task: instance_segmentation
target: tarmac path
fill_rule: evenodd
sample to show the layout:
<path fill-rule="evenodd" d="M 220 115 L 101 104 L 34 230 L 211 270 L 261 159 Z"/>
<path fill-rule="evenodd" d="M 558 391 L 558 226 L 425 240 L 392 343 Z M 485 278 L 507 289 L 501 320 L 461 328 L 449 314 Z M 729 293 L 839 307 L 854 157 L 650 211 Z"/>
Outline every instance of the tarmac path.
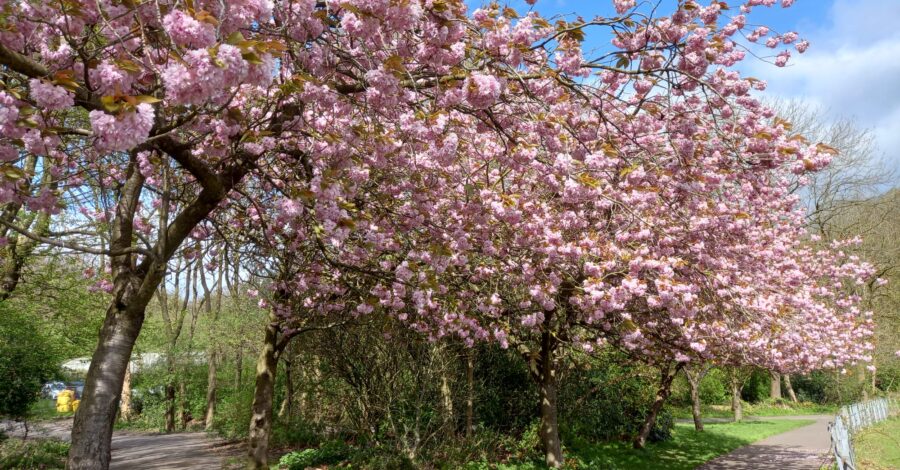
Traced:
<path fill-rule="evenodd" d="M 110 469 L 117 470 L 145 469 L 156 470 L 181 469 L 204 470 L 220 470 L 227 467 L 228 458 L 240 455 L 238 450 L 224 441 L 211 438 L 202 432 L 189 432 L 169 434 L 123 431 L 115 431 L 112 441 L 112 457 Z M 72 419 L 61 419 L 30 424 L 28 438 L 52 438 L 68 441 L 70 437 Z M 21 437 L 25 431 L 21 424 L 4 421 L 1 426 L 11 436 Z"/>
<path fill-rule="evenodd" d="M 792 416 L 757 418 L 769 420 L 784 419 L 815 420 L 815 423 L 773 436 L 735 450 L 730 453 L 718 457 L 700 466 L 697 470 L 728 470 L 743 469 L 766 470 L 818 470 L 831 461 L 828 423 L 833 419 L 833 415 L 809 415 L 807 416 Z"/>

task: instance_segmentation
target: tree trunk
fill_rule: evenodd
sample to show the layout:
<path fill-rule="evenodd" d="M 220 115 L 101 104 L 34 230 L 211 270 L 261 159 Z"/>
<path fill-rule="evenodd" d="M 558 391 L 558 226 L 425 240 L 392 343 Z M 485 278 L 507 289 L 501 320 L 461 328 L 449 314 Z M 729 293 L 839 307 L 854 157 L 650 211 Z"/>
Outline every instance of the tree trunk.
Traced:
<path fill-rule="evenodd" d="M 781 389 L 780 373 L 773 371 L 769 374 L 771 375 L 770 390 L 770 398 L 774 400 L 782 398 Z"/>
<path fill-rule="evenodd" d="M 273 401 L 275 381 L 279 351 L 278 346 L 280 331 L 278 319 L 271 313 L 265 332 L 264 343 L 257 361 L 255 388 L 248 438 L 248 469 L 268 469 L 267 455 L 273 415 Z"/>
<path fill-rule="evenodd" d="M 292 360 L 284 359 L 285 377 L 286 387 L 285 396 L 279 411 L 278 416 L 280 418 L 287 416 L 290 420 L 293 416 L 294 387 L 292 373 Z"/>
<path fill-rule="evenodd" d="M 452 392 L 447 370 L 447 352 L 444 345 L 438 344 L 433 347 L 433 353 L 440 380 L 440 407 L 444 429 L 450 434 L 455 434 L 456 430 L 456 419 L 454 411 Z"/>
<path fill-rule="evenodd" d="M 654 401 L 637 437 L 632 444 L 635 449 L 643 449 L 652 430 L 656 423 L 656 419 L 670 393 L 672 384 L 677 373 L 683 365 L 679 364 L 673 369 L 669 364 L 661 370 L 661 377 L 660 386 L 658 390 Z"/>
<path fill-rule="evenodd" d="M 72 439 L 66 468 L 72 470 L 107 469 L 110 461 L 112 432 L 124 379 L 134 344 L 139 334 L 144 318 L 144 306 L 137 308 L 127 308 L 128 302 L 114 301 L 107 311 L 106 318 L 100 332 L 98 345 L 93 355 L 86 378 L 84 392 L 78 411 L 75 415 L 72 431 Z M 127 294 L 114 298 L 122 299 L 127 298 Z"/>
<path fill-rule="evenodd" d="M 169 379 L 165 387 L 166 406 L 164 415 L 165 417 L 165 433 L 171 433 L 175 431 L 176 397 L 176 387 L 173 379 Z"/>
<path fill-rule="evenodd" d="M 187 424 L 193 419 L 188 400 L 185 381 L 183 376 L 179 376 L 178 387 L 179 387 L 180 405 L 180 413 L 181 429 L 184 430 L 187 428 Z"/>
<path fill-rule="evenodd" d="M 131 390 L 131 382 L 132 376 L 130 364 L 126 368 L 120 402 L 120 418 L 126 422 L 130 419 L 132 411 Z"/>
<path fill-rule="evenodd" d="M 132 156 L 125 183 L 120 189 L 111 230 L 109 248 L 113 279 L 112 298 L 85 381 L 84 395 L 73 425 L 67 464 L 69 470 L 96 469 L 107 470 L 110 461 L 112 432 L 124 379 L 134 344 L 138 337 L 144 320 L 146 307 L 163 279 L 170 260 L 193 229 L 212 212 L 249 170 L 249 165 L 234 165 L 217 174 L 212 173 L 201 181 L 203 188 L 194 200 L 186 206 L 171 223 L 160 229 L 161 235 L 152 250 L 156 255 L 138 259 L 132 251 L 134 240 L 134 220 L 145 179 L 138 169 L 137 159 Z M 168 199 L 164 194 L 160 212 L 168 212 Z"/>
<path fill-rule="evenodd" d="M 699 391 L 699 384 L 701 379 L 696 375 L 689 372 L 685 367 L 685 376 L 687 377 L 690 388 L 691 403 L 691 410 L 696 432 L 700 432 L 704 431 L 701 413 L 701 405 Z"/>
<path fill-rule="evenodd" d="M 213 427 L 216 407 L 217 383 L 217 353 L 215 347 L 211 347 L 209 352 L 208 365 L 207 393 L 206 396 L 206 411 L 204 421 L 204 426 L 206 431 L 211 431 Z"/>
<path fill-rule="evenodd" d="M 242 383 L 243 357 L 243 345 L 239 343 L 238 348 L 236 355 L 235 366 L 235 372 L 234 385 L 235 391 L 239 391 L 241 387 Z"/>
<path fill-rule="evenodd" d="M 466 426 L 465 433 L 466 437 L 472 437 L 474 430 L 474 364 L 474 349 L 470 349 L 467 353 L 467 362 L 466 373 L 467 389 L 466 412 Z"/>
<path fill-rule="evenodd" d="M 545 462 L 548 468 L 561 468 L 565 462 L 559 437 L 558 420 L 558 398 L 557 379 L 553 355 L 555 340 L 548 330 L 551 313 L 547 312 L 545 322 L 545 330 L 542 334 L 540 357 L 538 365 L 539 369 L 537 376 L 539 388 L 541 421 L 540 438 L 545 455 Z"/>
<path fill-rule="evenodd" d="M 741 391 L 741 387 L 737 378 L 732 376 L 731 382 L 732 396 L 732 400 L 733 422 L 741 422 L 743 418 L 742 412 Z"/>
<path fill-rule="evenodd" d="M 783 375 L 783 381 L 788 394 L 789 399 L 794 403 L 798 403 L 798 400 L 792 386 L 789 373 L 788 374 Z"/>

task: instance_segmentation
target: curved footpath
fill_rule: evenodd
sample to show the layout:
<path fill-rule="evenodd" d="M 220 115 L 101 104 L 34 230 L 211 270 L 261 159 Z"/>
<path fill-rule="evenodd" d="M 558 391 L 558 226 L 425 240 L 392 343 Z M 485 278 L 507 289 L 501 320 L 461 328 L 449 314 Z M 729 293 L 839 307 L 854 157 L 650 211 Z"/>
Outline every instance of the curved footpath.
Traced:
<path fill-rule="evenodd" d="M 831 460 L 830 451 L 830 438 L 827 424 L 833 419 L 833 415 L 810 415 L 802 416 L 766 417 L 762 419 L 771 420 L 780 419 L 815 420 L 815 423 L 764 439 L 755 443 L 742 447 L 708 462 L 698 468 L 698 470 L 722 470 L 743 469 L 766 470 L 819 470 Z"/>
<path fill-rule="evenodd" d="M 225 467 L 227 458 L 239 455 L 236 449 L 227 445 L 225 441 L 211 438 L 200 432 L 191 432 L 168 434 L 122 431 L 115 431 L 112 441 L 112 457 L 110 470 L 124 470 L 141 469 L 160 470 L 167 469 L 219 470 Z M 71 419 L 40 422 L 29 427 L 29 437 L 51 438 L 69 441 L 72 423 Z M 19 423 L 13 423 L 6 421 L 0 427 L 5 428 L 11 436 L 21 436 L 24 430 Z"/>

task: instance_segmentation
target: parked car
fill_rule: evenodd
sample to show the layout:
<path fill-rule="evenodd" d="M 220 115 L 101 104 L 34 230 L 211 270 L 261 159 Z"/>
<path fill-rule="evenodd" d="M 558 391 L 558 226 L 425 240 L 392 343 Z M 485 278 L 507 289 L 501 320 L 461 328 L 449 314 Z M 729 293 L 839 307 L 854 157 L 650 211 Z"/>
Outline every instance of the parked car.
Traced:
<path fill-rule="evenodd" d="M 62 382 L 58 381 L 52 381 L 44 384 L 41 390 L 41 397 L 48 399 L 57 400 L 58 394 L 66 388 L 66 384 Z"/>
<path fill-rule="evenodd" d="M 81 400 L 84 388 L 84 382 L 77 381 L 75 382 L 70 382 L 66 384 L 66 388 L 70 388 L 75 391 L 75 399 Z"/>

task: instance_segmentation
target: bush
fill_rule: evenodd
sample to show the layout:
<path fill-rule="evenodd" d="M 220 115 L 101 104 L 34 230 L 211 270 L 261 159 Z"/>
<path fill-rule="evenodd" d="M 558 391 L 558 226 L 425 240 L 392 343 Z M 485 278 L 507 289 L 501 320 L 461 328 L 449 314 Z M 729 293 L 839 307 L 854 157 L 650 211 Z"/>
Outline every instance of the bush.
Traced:
<path fill-rule="evenodd" d="M 607 441 L 614 440 L 630 440 L 638 434 L 656 396 L 658 371 L 649 367 L 631 364 L 622 354 L 610 351 L 596 359 L 588 360 L 589 369 L 570 371 L 561 383 L 560 424 L 563 441 L 570 440 Z M 655 426 L 648 439 L 653 442 L 670 438 L 674 420 L 670 412 L 664 409 L 659 415 Z"/>
<path fill-rule="evenodd" d="M 34 440 L 8 439 L 0 443 L 0 469 L 20 469 L 24 470 L 35 469 L 64 469 L 69 448 L 69 444 L 58 440 Z"/>
<path fill-rule="evenodd" d="M 0 416 L 9 416 L 13 418 L 24 418 L 32 404 L 38 400 L 42 385 L 59 372 L 58 362 L 59 348 L 43 335 L 41 329 L 33 317 L 5 308 L 0 308 Z"/>
<path fill-rule="evenodd" d="M 757 403 L 766 400 L 770 397 L 771 379 L 769 372 L 761 369 L 757 369 L 752 372 L 750 377 L 744 384 L 741 394 L 743 400 L 750 403 Z"/>
<path fill-rule="evenodd" d="M 730 403 L 731 394 L 730 389 L 729 379 L 726 373 L 721 369 L 714 368 L 710 370 L 700 383 L 699 387 L 699 391 L 701 403 L 710 404 L 719 404 Z"/>
<path fill-rule="evenodd" d="M 369 448 L 355 451 L 350 457 L 348 463 L 350 468 L 359 468 L 369 470 L 414 470 L 418 467 L 407 457 L 399 453 L 394 449 L 381 446 Z"/>
<path fill-rule="evenodd" d="M 343 441 L 328 441 L 316 449 L 310 448 L 299 451 L 292 452 L 283 456 L 279 461 L 277 468 L 287 470 L 303 470 L 310 467 L 314 467 L 324 465 L 332 465 L 340 462 L 346 459 L 350 454 L 350 449 Z"/>
<path fill-rule="evenodd" d="M 476 383 L 475 414 L 481 424 L 492 430 L 516 435 L 521 434 L 538 417 L 539 403 L 537 389 L 525 363 L 517 352 L 501 348 L 495 345 L 484 345 L 479 347 L 476 353 L 476 364 L 474 372 Z"/>
<path fill-rule="evenodd" d="M 792 385 L 799 400 L 823 404 L 847 404 L 861 400 L 864 384 L 853 374 L 848 376 L 838 375 L 833 371 L 815 371 L 807 375 L 792 375 Z"/>

